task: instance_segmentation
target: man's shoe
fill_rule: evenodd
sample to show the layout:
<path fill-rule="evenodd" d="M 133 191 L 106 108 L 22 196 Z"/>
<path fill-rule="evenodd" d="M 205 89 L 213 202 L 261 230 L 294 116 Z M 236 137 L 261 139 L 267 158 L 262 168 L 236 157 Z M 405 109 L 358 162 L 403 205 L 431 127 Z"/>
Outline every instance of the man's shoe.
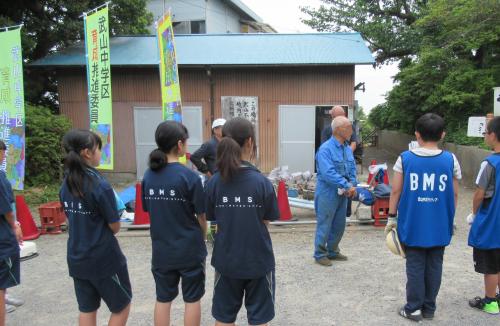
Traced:
<path fill-rule="evenodd" d="M 340 253 L 338 253 L 334 256 L 330 256 L 326 257 L 330 260 L 345 261 L 349 260 L 347 256 Z"/>
<path fill-rule="evenodd" d="M 422 311 L 422 316 L 424 319 L 431 320 L 434 318 L 434 314 L 432 311 L 432 313 L 430 312 Z"/>
<path fill-rule="evenodd" d="M 21 306 L 25 303 L 24 300 L 7 295 L 6 296 L 6 301 L 5 299 L 6 304 L 12 305 L 17 307 Z"/>
<path fill-rule="evenodd" d="M 317 264 L 319 264 L 323 266 L 332 266 L 333 264 L 327 257 L 323 257 L 315 260 Z"/>
<path fill-rule="evenodd" d="M 8 304 L 5 304 L 5 309 L 6 313 L 10 313 L 16 310 L 16 307 L 12 305 Z"/>
<path fill-rule="evenodd" d="M 499 314 L 500 312 L 498 301 L 494 300 L 488 303 L 486 303 L 484 299 L 479 297 L 475 297 L 474 299 L 469 300 L 469 304 L 471 307 L 479 309 L 489 314 Z"/>
<path fill-rule="evenodd" d="M 411 313 L 407 313 L 404 308 L 405 307 L 402 307 L 399 312 L 400 316 L 401 316 L 407 319 L 417 322 L 422 322 L 423 319 L 422 314 L 420 310 L 417 310 Z"/>

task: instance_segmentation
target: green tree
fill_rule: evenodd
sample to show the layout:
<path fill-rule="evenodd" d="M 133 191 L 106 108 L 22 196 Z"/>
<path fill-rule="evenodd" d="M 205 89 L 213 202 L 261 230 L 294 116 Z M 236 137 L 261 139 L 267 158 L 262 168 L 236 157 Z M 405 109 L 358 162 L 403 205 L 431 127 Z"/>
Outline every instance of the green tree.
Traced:
<path fill-rule="evenodd" d="M 22 36 L 23 56 L 25 60 L 25 95 L 27 100 L 33 103 L 49 105 L 54 109 L 57 105 L 56 85 L 54 72 L 37 69 L 32 69 L 28 66 L 29 62 L 42 58 L 49 54 L 62 49 L 84 38 L 83 32 L 83 18 L 78 17 L 83 13 L 90 10 L 104 3 L 103 0 L 26 0 L 22 1 L 0 1 L 0 26 L 5 26 L 23 23 Z M 118 35 L 143 34 L 148 33 L 147 27 L 151 24 L 154 16 L 146 10 L 146 0 L 115 0 L 110 3 L 110 29 L 112 35 Z"/>
<path fill-rule="evenodd" d="M 500 14 L 500 2 L 496 0 L 437 0 L 430 2 L 427 15 L 418 20 L 416 26 L 421 30 L 422 42 L 417 58 L 396 76 L 398 83 L 389 94 L 387 101 L 389 111 L 386 122 L 388 127 L 412 133 L 414 121 L 425 112 L 434 112 L 443 116 L 447 122 L 448 139 L 462 143 L 470 143 L 474 141 L 465 137 L 468 116 L 483 115 L 493 110 L 493 87 L 500 85 Z"/>
<path fill-rule="evenodd" d="M 376 54 L 376 60 L 377 64 L 398 60 L 403 60 L 403 64 L 417 52 L 420 42 L 419 32 L 415 27 L 415 23 L 425 12 L 428 0 L 381 0 L 377 1 L 365 0 L 321 0 L 324 4 L 317 8 L 307 6 L 300 9 L 310 17 L 303 20 L 304 23 L 319 31 L 358 31 L 369 44 L 371 51 Z"/>

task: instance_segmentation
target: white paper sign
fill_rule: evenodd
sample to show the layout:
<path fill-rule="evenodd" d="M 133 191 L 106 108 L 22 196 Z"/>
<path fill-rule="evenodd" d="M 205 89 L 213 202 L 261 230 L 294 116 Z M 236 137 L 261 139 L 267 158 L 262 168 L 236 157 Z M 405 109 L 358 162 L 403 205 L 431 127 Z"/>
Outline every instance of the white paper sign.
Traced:
<path fill-rule="evenodd" d="M 467 136 L 470 137 L 482 137 L 485 135 L 483 135 L 486 130 L 486 117 L 469 117 L 468 124 Z"/>
<path fill-rule="evenodd" d="M 494 90 L 494 116 L 500 116 L 500 87 L 495 87 Z"/>
<path fill-rule="evenodd" d="M 411 141 L 408 145 L 409 150 L 413 150 L 414 149 L 419 148 L 419 145 L 417 141 Z"/>

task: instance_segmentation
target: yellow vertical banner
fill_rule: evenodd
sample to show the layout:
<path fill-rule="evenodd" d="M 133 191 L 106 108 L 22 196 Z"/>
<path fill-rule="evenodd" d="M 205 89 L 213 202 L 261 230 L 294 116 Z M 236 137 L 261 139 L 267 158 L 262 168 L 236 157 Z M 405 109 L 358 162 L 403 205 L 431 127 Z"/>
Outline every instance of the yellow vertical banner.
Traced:
<path fill-rule="evenodd" d="M 0 139 L 6 144 L 5 158 L 0 164 L 0 169 L 5 171 L 7 178 L 15 190 L 23 190 L 24 186 L 25 168 L 25 146 L 26 142 L 25 133 L 25 119 L 22 53 L 20 27 L 13 30 L 0 32 Z"/>
<path fill-rule="evenodd" d="M 174 120 L 180 122 L 182 121 L 181 96 L 175 48 L 174 35 L 171 16 L 169 12 L 157 22 L 157 36 L 160 61 L 160 72 L 162 107 L 162 116 L 163 120 Z"/>
<path fill-rule="evenodd" d="M 89 104 L 90 130 L 98 134 L 102 142 L 102 154 L 99 169 L 113 170 L 113 137 L 112 114 L 111 73 L 110 61 L 109 30 L 108 8 L 107 6 L 90 15 L 84 14 L 85 41 L 87 69 L 88 98 Z"/>

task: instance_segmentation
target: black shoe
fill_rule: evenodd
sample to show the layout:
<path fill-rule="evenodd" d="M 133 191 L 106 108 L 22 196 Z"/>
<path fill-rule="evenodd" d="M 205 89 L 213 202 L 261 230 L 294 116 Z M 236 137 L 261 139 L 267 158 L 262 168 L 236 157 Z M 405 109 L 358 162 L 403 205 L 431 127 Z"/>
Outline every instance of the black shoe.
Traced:
<path fill-rule="evenodd" d="M 431 313 L 431 312 L 422 311 L 422 316 L 424 319 L 431 320 L 434 318 L 434 312 Z"/>
<path fill-rule="evenodd" d="M 349 260 L 347 256 L 340 253 L 338 253 L 334 256 L 330 256 L 326 257 L 330 260 L 345 261 Z"/>
<path fill-rule="evenodd" d="M 411 313 L 407 313 L 404 308 L 405 307 L 402 307 L 399 312 L 400 316 L 401 316 L 407 319 L 417 322 L 422 322 L 423 319 L 422 314 L 420 310 L 417 310 Z"/>

